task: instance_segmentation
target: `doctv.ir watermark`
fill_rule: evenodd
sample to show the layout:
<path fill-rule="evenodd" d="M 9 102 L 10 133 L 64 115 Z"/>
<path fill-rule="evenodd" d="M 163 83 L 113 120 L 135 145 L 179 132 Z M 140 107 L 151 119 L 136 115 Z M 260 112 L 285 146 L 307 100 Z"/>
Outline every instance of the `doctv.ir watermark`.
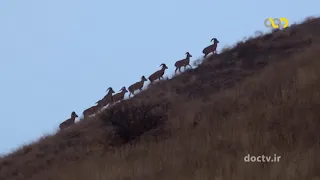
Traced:
<path fill-rule="evenodd" d="M 279 162 L 281 158 L 282 157 L 275 154 L 272 156 L 260 155 L 256 156 L 248 154 L 248 155 L 245 156 L 244 159 L 245 162 Z"/>

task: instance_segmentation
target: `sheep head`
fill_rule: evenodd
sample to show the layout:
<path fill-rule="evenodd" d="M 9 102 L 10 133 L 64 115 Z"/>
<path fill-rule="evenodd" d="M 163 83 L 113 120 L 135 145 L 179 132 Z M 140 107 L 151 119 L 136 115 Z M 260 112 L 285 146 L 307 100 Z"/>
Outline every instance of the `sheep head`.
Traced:
<path fill-rule="evenodd" d="M 121 88 L 120 91 L 123 92 L 128 92 L 125 86 Z"/>
<path fill-rule="evenodd" d="M 192 57 L 192 55 L 188 52 L 186 52 L 187 57 Z"/>
<path fill-rule="evenodd" d="M 215 38 L 213 38 L 212 37 L 211 42 L 214 41 L 214 43 L 219 43 L 219 41 Z"/>
<path fill-rule="evenodd" d="M 110 92 L 111 90 L 111 93 L 115 93 L 113 89 L 110 87 L 107 89 L 107 92 Z"/>
<path fill-rule="evenodd" d="M 168 66 L 167 68 L 166 64 L 163 63 L 159 66 L 162 67 L 164 69 L 168 69 Z"/>
<path fill-rule="evenodd" d="M 144 75 L 143 77 L 142 75 L 141 80 L 143 81 L 147 81 L 147 80 Z"/>
<path fill-rule="evenodd" d="M 78 117 L 78 116 L 74 111 L 71 113 L 71 117 L 74 118 Z"/>

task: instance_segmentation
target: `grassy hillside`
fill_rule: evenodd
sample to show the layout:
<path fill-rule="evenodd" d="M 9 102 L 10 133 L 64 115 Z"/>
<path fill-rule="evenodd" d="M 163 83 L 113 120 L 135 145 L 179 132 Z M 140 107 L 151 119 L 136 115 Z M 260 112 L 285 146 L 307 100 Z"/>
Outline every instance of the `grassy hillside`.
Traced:
<path fill-rule="evenodd" d="M 93 118 L 84 120 L 70 128 L 26 146 L 0 159 L 0 180 L 96 180 L 117 179 L 138 180 L 142 179 L 163 180 L 172 180 L 205 179 L 220 180 L 224 179 L 251 180 L 289 179 L 293 180 L 309 179 L 316 180 L 320 179 L 320 141 L 320 70 L 320 19 L 312 19 L 284 30 L 275 32 L 246 40 L 223 52 L 204 61 L 197 67 L 171 79 L 156 84 L 135 97 L 118 104 Z M 279 162 L 259 163 L 248 163 L 243 161 L 246 154 L 271 156 L 275 154 L 282 157 Z"/>

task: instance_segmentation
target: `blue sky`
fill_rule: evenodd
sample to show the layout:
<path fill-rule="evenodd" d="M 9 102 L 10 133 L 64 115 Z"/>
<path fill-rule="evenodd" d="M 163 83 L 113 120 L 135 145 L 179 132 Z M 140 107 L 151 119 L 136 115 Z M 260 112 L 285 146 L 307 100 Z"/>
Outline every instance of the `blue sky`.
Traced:
<path fill-rule="evenodd" d="M 98 100 L 104 96 L 107 88 L 111 85 L 116 92 L 123 86 L 127 87 L 140 79 L 142 75 L 148 76 L 159 68 L 160 63 L 166 63 L 170 70 L 165 74 L 171 76 L 174 69 L 174 62 L 185 57 L 185 52 L 189 51 L 193 56 L 193 60 L 202 55 L 202 49 L 209 44 L 211 38 L 216 37 L 220 41 L 219 49 L 227 45 L 231 45 L 245 36 L 250 36 L 257 30 L 266 31 L 263 22 L 266 17 L 287 17 L 289 22 L 302 20 L 306 16 L 319 15 L 320 0 L 301 1 L 283 0 L 279 2 L 275 0 L 268 1 L 246 0 L 239 1 L 233 0 L 214 1 L 210 0 L 163 0 L 159 1 L 139 0 L 132 1 L 78 0 L 30 0 L 26 1 L 18 0 L 0 0 L 0 7 L 0 112 L 1 116 L 0 137 L 0 154 L 5 154 L 23 145 L 36 140 L 46 134 L 54 132 L 62 121 L 69 118 L 71 112 L 75 111 L 80 115 L 84 109 L 91 106 Z"/>

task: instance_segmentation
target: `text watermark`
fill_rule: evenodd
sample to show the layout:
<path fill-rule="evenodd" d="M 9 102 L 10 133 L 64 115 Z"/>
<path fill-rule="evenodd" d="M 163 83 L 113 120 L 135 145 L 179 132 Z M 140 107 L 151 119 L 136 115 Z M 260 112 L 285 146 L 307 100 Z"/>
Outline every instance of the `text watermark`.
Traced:
<path fill-rule="evenodd" d="M 245 162 L 279 162 L 281 157 L 282 156 L 279 156 L 275 154 L 272 156 L 258 155 L 260 156 L 253 156 L 249 154 L 245 156 L 244 159 Z"/>

